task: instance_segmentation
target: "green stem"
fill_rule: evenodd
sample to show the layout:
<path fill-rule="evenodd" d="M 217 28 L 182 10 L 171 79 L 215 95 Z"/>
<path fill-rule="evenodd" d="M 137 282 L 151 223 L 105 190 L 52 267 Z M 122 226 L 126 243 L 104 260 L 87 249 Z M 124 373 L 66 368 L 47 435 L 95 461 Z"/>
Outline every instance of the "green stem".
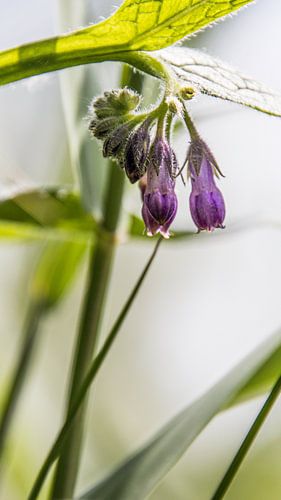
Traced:
<path fill-rule="evenodd" d="M 190 134 L 191 139 L 197 139 L 199 138 L 199 134 L 191 118 L 186 109 L 184 102 L 182 100 L 183 108 L 183 118 L 187 128 Z"/>
<path fill-rule="evenodd" d="M 73 405 L 90 364 L 97 342 L 107 290 L 109 282 L 116 243 L 116 234 L 120 213 L 125 180 L 124 174 L 116 164 L 111 161 L 108 177 L 108 181 L 104 200 L 103 217 L 97 237 L 96 245 L 94 246 L 90 260 L 90 268 L 88 274 L 88 279 L 75 350 L 69 392 L 67 408 L 67 417 L 71 414 Z M 74 492 L 79 466 L 87 401 L 85 401 L 76 418 L 62 449 L 55 474 L 51 498 L 71 498 Z M 122 86 L 131 84 L 130 80 L 122 79 Z M 132 69 L 129 75 L 133 74 Z"/>
<path fill-rule="evenodd" d="M 162 237 L 160 237 L 157 242 L 153 251 L 147 263 L 138 280 L 113 326 L 103 346 L 96 357 L 94 359 L 82 383 L 68 416 L 58 435 L 41 468 L 30 493 L 27 500 L 35 500 L 39 493 L 50 468 L 58 456 L 63 445 L 68 435 L 71 433 L 75 418 L 92 384 L 113 343 L 116 338 L 122 324 L 128 313 L 147 274 L 157 253 Z"/>
<path fill-rule="evenodd" d="M 20 394 L 28 373 L 28 369 L 30 365 L 31 358 L 35 347 L 38 330 L 38 326 L 45 308 L 38 305 L 34 305 L 29 308 L 24 328 L 24 334 L 21 347 L 19 352 L 18 357 L 5 400 L 0 421 L 0 458 L 2 455 L 4 450 L 7 437 L 12 421 L 13 416 Z"/>
<path fill-rule="evenodd" d="M 241 464 L 260 429 L 270 411 L 272 407 L 279 395 L 281 390 L 281 376 L 280 376 L 271 391 L 263 406 L 242 443 L 220 483 L 213 496 L 211 500 L 219 500 L 223 498 L 230 485 L 234 478 Z"/>

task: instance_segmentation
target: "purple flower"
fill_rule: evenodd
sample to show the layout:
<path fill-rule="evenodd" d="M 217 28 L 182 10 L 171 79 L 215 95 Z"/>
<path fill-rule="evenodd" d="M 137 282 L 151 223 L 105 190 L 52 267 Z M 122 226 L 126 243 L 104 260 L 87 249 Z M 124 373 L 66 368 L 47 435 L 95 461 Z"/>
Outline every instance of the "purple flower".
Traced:
<path fill-rule="evenodd" d="M 176 161 L 175 156 L 169 144 L 161 138 L 156 138 L 152 148 L 148 162 L 147 173 L 147 183 L 143 199 L 142 215 L 145 223 L 148 235 L 152 236 L 158 233 L 169 239 L 169 228 L 175 217 L 177 210 L 177 198 L 174 190 L 175 182 L 173 178 L 173 173 L 176 166 Z"/>
<path fill-rule="evenodd" d="M 206 230 L 211 231 L 217 228 L 224 228 L 223 223 L 225 216 L 225 204 L 222 194 L 215 184 L 214 175 L 214 170 L 218 170 L 215 159 L 206 144 L 200 139 L 194 139 L 191 144 L 188 154 L 188 169 L 190 174 L 192 186 L 192 191 L 189 199 L 191 215 L 194 222 L 199 230 Z"/>

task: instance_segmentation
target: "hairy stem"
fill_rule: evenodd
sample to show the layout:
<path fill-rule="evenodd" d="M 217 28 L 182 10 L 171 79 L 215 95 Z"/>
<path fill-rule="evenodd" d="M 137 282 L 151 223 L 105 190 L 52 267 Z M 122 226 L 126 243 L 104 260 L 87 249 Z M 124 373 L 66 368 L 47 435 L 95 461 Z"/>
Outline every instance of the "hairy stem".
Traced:
<path fill-rule="evenodd" d="M 27 315 L 24 328 L 24 333 L 22 343 L 11 379 L 7 394 L 6 395 L 0 420 L 0 458 L 1 458 L 4 450 L 7 437 L 12 421 L 13 415 L 22 389 L 28 373 L 28 369 L 30 365 L 31 358 L 35 347 L 37 336 L 39 323 L 44 312 L 44 308 L 37 304 L 30 306 Z"/>
<path fill-rule="evenodd" d="M 88 279 L 75 350 L 70 383 L 67 410 L 67 417 L 71 414 L 72 408 L 93 356 L 98 336 L 110 277 L 116 242 L 116 230 L 118 225 L 124 186 L 124 174 L 115 163 L 111 162 L 109 171 L 106 191 L 104 200 L 103 217 L 95 246 L 92 251 Z M 85 416 L 87 402 L 85 401 L 78 413 L 62 449 L 55 474 L 52 492 L 52 498 L 72 498 L 79 469 Z M 122 86 L 131 85 L 130 76 L 134 73 L 127 70 L 127 80 L 122 78 Z"/>
<path fill-rule="evenodd" d="M 269 413 L 272 407 L 279 395 L 281 390 L 281 375 L 277 381 L 274 385 L 270 393 L 263 406 L 242 443 L 238 451 L 232 461 L 229 467 L 223 477 L 211 500 L 221 500 L 224 496 L 235 476 L 247 453 L 249 449 L 257 435 L 261 427 Z"/>

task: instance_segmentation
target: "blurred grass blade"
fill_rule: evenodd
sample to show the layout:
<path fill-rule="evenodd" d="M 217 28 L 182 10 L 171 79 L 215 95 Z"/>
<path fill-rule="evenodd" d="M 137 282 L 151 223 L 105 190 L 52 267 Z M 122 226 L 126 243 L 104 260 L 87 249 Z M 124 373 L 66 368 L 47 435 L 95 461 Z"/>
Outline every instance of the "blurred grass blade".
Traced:
<path fill-rule="evenodd" d="M 235 400 L 240 391 L 249 383 L 281 347 L 281 330 L 279 330 L 249 355 L 233 369 L 220 381 L 201 397 L 176 416 L 145 445 L 103 480 L 83 495 L 81 499 L 93 498 L 101 500 L 132 500 L 141 500 L 150 494 L 185 452 L 194 440 L 207 425 L 214 416 Z"/>
<path fill-rule="evenodd" d="M 136 297 L 147 274 L 156 256 L 156 255 L 163 237 L 160 237 L 157 242 L 151 255 L 148 261 L 134 287 L 113 326 L 103 346 L 96 357 L 95 357 L 86 374 L 84 380 L 78 390 L 65 422 L 60 431 L 41 468 L 28 497 L 28 500 L 33 500 L 37 498 L 50 468 L 58 456 L 68 434 L 72 426 L 74 420 L 85 399 L 93 381 L 108 353 Z"/>
<path fill-rule="evenodd" d="M 221 500 L 224 496 L 234 478 L 246 455 L 249 449 L 257 435 L 276 400 L 277 400 L 281 390 L 281 375 L 277 381 L 274 385 L 269 395 L 257 416 L 230 465 L 222 479 L 218 487 L 211 500 Z"/>
<path fill-rule="evenodd" d="M 41 255 L 36 269 L 31 280 L 29 296 L 32 303 L 36 303 L 43 304 L 45 308 L 54 307 L 64 295 L 78 272 L 79 266 L 85 254 L 87 247 L 86 243 L 76 242 L 57 242 L 47 242 Z"/>
<path fill-rule="evenodd" d="M 40 321 L 44 313 L 44 309 L 41 305 L 37 304 L 29 307 L 24 329 L 22 342 L 11 378 L 7 392 L 5 396 L 3 407 L 1 408 L 0 423 L 0 460 L 1 460 L 5 445 L 8 433 L 19 397 L 24 384 L 34 348 Z"/>
<path fill-rule="evenodd" d="M 0 239 L 29 240 L 51 239 L 82 240 L 84 243 L 92 237 L 96 227 L 96 222 L 92 216 L 83 207 L 80 199 L 78 195 L 69 189 L 55 187 L 53 188 L 47 188 L 20 190 L 12 190 L 10 194 L 0 199 Z"/>
<path fill-rule="evenodd" d="M 140 62 L 136 52 L 134 56 L 132 51 L 151 51 L 169 46 L 189 34 L 193 33 L 219 19 L 254 1 L 252 0 L 202 0 L 196 3 L 192 0 L 177 0 L 177 2 L 171 2 L 155 0 L 125 0 L 121 6 L 111 17 L 99 23 L 77 31 L 64 35 L 23 45 L 0 53 L 0 85 L 5 84 L 31 76 L 68 67 L 95 62 L 110 60 L 117 60 L 129 63 L 132 57 Z M 151 69 L 152 60 L 146 67 L 148 73 Z M 145 54 L 141 64 L 145 65 Z"/>
<path fill-rule="evenodd" d="M 88 227 L 92 228 L 93 222 L 92 218 L 85 210 L 78 195 L 72 191 L 62 187 L 55 187 L 53 188 L 46 188 L 12 191 L 10 195 L 0 199 L 0 221 L 12 221 L 33 224 L 40 227 L 45 226 L 51 227 L 61 225 L 65 222 L 76 224 L 79 227 Z"/>
<path fill-rule="evenodd" d="M 266 393 L 270 388 L 274 382 L 279 376 L 281 371 L 281 345 L 270 357 L 247 383 L 243 386 L 235 397 L 230 403 L 229 406 L 236 405 L 248 400 Z"/>
<path fill-rule="evenodd" d="M 48 311 L 58 304 L 58 303 L 68 290 L 76 275 L 80 264 L 85 254 L 87 247 L 86 243 L 72 242 L 47 242 L 40 256 L 31 280 L 28 292 L 29 306 L 22 344 L 20 348 L 15 366 L 0 418 L 0 456 L 2 454 L 7 436 L 12 420 L 13 414 L 26 378 L 39 333 L 40 323 Z"/>
<path fill-rule="evenodd" d="M 104 172 L 104 160 L 101 153 L 99 145 L 96 141 L 89 140 L 89 136 L 87 124 L 85 117 L 88 112 L 88 107 L 93 95 L 101 93 L 101 87 L 99 84 L 100 72 L 96 66 L 84 67 L 66 72 L 60 72 L 59 77 L 62 105 L 67 134 L 72 170 L 76 185 L 80 189 L 83 205 L 87 211 L 93 213 L 93 209 L 96 209 L 100 196 L 100 177 L 102 177 Z M 81 2 L 77 4 L 77 0 L 57 0 L 59 24 L 59 30 L 65 32 L 72 26 L 88 25 L 91 20 L 88 7 Z M 82 96 L 78 100 L 77 96 Z"/>

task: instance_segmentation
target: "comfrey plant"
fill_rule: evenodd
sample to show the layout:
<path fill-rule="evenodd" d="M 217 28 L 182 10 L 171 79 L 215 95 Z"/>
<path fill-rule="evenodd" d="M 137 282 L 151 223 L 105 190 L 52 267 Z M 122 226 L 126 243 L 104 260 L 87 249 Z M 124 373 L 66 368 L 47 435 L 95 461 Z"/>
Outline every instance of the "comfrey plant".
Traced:
<path fill-rule="evenodd" d="M 240 8 L 249 4 L 252 0 L 125 0 L 112 16 L 102 22 L 67 34 L 17 47 L 0 53 L 0 86 L 32 76 L 73 66 L 108 61 L 124 63 L 120 88 L 94 98 L 90 107 L 89 128 L 91 135 L 103 143 L 102 152 L 107 164 L 106 184 L 96 217 L 91 202 L 94 197 L 93 166 L 102 160 L 97 154 L 85 155 L 85 145 L 89 146 L 88 133 L 80 136 L 82 118 L 86 113 L 85 107 L 77 113 L 77 102 L 84 102 L 75 86 L 69 104 L 73 113 L 67 113 L 68 130 L 72 132 L 70 143 L 73 162 L 79 173 L 79 194 L 59 187 L 51 190 L 41 189 L 17 193 L 0 203 L 0 213 L 16 226 L 6 234 L 31 234 L 34 239 L 45 237 L 48 243 L 42 254 L 29 288 L 30 305 L 25 326 L 25 334 L 4 404 L 0 421 L 0 455 L 3 451 L 12 415 L 23 385 L 42 319 L 58 304 L 72 280 L 86 249 L 90 247 L 88 273 L 66 400 L 65 420 L 38 473 L 35 477 L 28 498 L 32 500 L 38 497 L 51 468 L 55 464 L 50 498 L 76 498 L 75 486 L 80 464 L 87 395 L 134 301 L 162 241 L 173 233 L 175 241 L 180 234 L 170 230 L 178 209 L 176 187 L 185 169 L 190 189 L 189 204 L 191 216 L 198 231 L 212 231 L 225 225 L 225 202 L 217 180 L 222 175 L 219 165 L 205 140 L 200 135 L 189 114 L 189 100 L 201 93 L 237 103 L 274 116 L 281 117 L 281 95 L 203 52 L 174 44 Z M 149 495 L 179 459 L 195 438 L 218 412 L 273 386 L 269 396 L 213 497 L 217 500 L 222 498 L 281 388 L 279 363 L 280 357 L 281 336 L 280 331 L 250 355 L 209 391 L 173 419 L 145 445 L 79 498 L 111 500 L 141 500 Z M 142 237 L 144 228 L 148 236 L 158 235 L 153 252 L 100 350 L 96 351 L 115 249 L 118 242 L 119 222 L 127 177 L 131 184 L 138 183 L 142 201 L 142 220 L 127 214 L 127 238 Z M 180 166 L 170 140 L 175 120 L 182 120 L 188 130 L 186 162 Z M 160 81 L 163 94 L 148 110 L 142 109 L 142 84 L 150 76 Z M 21 206 L 8 217 L 7 207 Z M 181 232 L 180 237 L 191 237 L 191 232 Z M 53 242 L 47 240 L 51 231 Z M 68 92 L 73 82 L 68 81 Z"/>
<path fill-rule="evenodd" d="M 200 137 L 185 107 L 184 99 L 191 99 L 194 95 L 194 90 L 176 85 L 176 95 L 166 95 L 160 105 L 147 113 L 137 113 L 141 99 L 137 94 L 129 89 L 115 90 L 93 100 L 90 110 L 90 118 L 89 129 L 93 136 L 103 141 L 103 156 L 114 158 L 125 171 L 132 184 L 139 180 L 143 201 L 142 214 L 148 237 L 159 233 L 167 239 L 170 235 L 169 229 L 176 215 L 178 203 L 175 191 L 175 182 L 179 172 L 176 156 L 169 142 L 170 132 L 173 115 L 177 115 L 184 120 L 190 133 L 191 141 L 187 156 L 187 172 L 191 180 L 192 190 L 190 197 L 190 209 L 193 220 L 199 231 L 204 230 L 211 231 L 216 228 L 224 228 L 223 223 L 225 216 L 225 206 L 223 197 L 215 183 L 214 174 L 221 175 L 220 170 L 210 150 L 206 144 Z M 153 126 L 156 122 L 156 130 L 153 135 Z"/>

